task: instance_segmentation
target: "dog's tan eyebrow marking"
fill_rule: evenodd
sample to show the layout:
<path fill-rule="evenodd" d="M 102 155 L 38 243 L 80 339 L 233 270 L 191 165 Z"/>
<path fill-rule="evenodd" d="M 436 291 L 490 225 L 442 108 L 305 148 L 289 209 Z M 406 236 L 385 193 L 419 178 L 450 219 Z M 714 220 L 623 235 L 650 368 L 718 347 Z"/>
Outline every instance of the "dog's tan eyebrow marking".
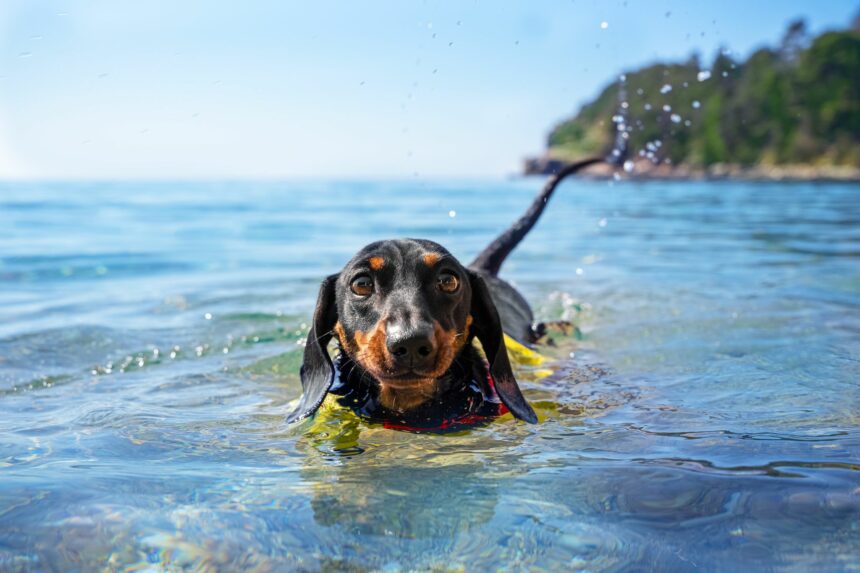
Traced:
<path fill-rule="evenodd" d="M 377 256 L 373 256 L 368 261 L 369 265 L 372 270 L 380 270 L 384 266 L 385 262 L 384 258 Z"/>
<path fill-rule="evenodd" d="M 431 267 L 439 261 L 441 257 L 438 253 L 432 252 L 427 252 L 422 257 L 423 261 L 426 266 Z"/>

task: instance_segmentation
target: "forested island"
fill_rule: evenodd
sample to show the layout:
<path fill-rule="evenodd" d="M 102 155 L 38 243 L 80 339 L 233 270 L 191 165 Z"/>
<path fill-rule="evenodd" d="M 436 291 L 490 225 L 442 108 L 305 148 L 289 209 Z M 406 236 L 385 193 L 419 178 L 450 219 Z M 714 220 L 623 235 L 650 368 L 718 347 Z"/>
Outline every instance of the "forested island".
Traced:
<path fill-rule="evenodd" d="M 551 173 L 568 161 L 594 154 L 614 155 L 629 175 L 647 177 L 738 177 L 772 179 L 860 179 L 860 15 L 849 29 L 826 32 L 812 39 L 803 21 L 792 22 L 778 46 L 760 48 L 743 61 L 734 59 L 730 51 L 722 49 L 710 64 L 703 64 L 697 54 L 680 63 L 659 63 L 623 74 L 604 89 L 595 100 L 583 106 L 575 116 L 558 124 L 549 135 L 545 155 L 526 160 L 525 173 Z"/>

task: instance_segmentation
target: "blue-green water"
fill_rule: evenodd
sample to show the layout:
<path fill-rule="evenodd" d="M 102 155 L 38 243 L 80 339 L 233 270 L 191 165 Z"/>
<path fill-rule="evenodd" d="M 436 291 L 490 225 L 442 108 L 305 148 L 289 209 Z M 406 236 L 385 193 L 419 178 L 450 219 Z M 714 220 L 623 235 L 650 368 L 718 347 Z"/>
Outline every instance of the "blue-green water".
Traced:
<path fill-rule="evenodd" d="M 467 261 L 525 208 L 542 182 L 386 182 L 2 184 L 0 188 L 0 571 L 16 571 L 577 570 L 860 570 L 860 186 L 803 184 L 569 182 L 559 190 L 544 218 L 503 269 L 544 319 L 570 318 L 581 328 L 581 338 L 559 340 L 557 374 L 537 382 L 522 370 L 524 392 L 545 420 L 535 427 L 505 419 L 454 435 L 414 434 L 332 421 L 308 436 L 283 423 L 299 390 L 300 345 L 320 281 L 371 239 L 402 236 L 434 238 Z"/>

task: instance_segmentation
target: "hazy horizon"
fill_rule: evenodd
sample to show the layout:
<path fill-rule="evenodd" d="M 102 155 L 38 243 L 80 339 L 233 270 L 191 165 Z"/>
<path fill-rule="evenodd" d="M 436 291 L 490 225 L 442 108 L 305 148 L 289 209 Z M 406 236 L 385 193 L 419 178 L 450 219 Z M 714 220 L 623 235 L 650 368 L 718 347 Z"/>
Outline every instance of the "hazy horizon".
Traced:
<path fill-rule="evenodd" d="M 411 5 L 397 3 L 288 5 L 257 1 L 235 12 L 225 3 L 215 3 L 43 2 L 39 4 L 18 0 L 0 7 L 0 180 L 163 181 L 332 179 L 499 178 L 518 172 L 523 156 L 541 152 L 548 129 L 590 99 L 619 74 L 655 61 L 678 61 L 697 51 L 707 66 L 721 45 L 742 58 L 761 45 L 776 45 L 790 20 L 805 18 L 812 33 L 847 26 L 858 7 L 856 2 L 841 0 L 810 7 L 805 2 L 744 3 L 732 0 L 717 6 L 689 6 L 680 2 L 585 2 L 488 5 L 447 3 Z"/>

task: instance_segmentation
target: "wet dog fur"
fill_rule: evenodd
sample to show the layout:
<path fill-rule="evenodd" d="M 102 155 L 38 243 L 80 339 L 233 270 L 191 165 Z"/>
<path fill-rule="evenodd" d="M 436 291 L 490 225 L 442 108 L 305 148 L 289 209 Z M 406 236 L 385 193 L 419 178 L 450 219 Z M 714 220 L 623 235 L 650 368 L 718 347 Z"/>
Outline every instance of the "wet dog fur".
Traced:
<path fill-rule="evenodd" d="M 513 373 L 504 340 L 505 333 L 523 343 L 535 342 L 542 330 L 533 326 L 532 310 L 519 292 L 496 275 L 506 257 L 535 224 L 559 182 L 565 177 L 602 160 L 594 158 L 571 164 L 552 177 L 524 215 L 485 249 L 467 268 L 440 244 L 424 239 L 400 239 L 375 242 L 362 248 L 339 273 L 327 277 L 321 285 L 301 369 L 303 395 L 297 408 L 289 416 L 290 423 L 314 414 L 335 382 L 337 371 L 327 350 L 333 336 L 340 350 L 339 363 L 353 378 L 372 387 L 381 411 L 400 416 L 460 396 L 454 390 L 475 379 L 485 394 L 496 394 L 516 418 L 536 424 L 537 416 L 522 394 Z M 479 340 L 487 362 L 483 361 L 471 342 Z"/>

